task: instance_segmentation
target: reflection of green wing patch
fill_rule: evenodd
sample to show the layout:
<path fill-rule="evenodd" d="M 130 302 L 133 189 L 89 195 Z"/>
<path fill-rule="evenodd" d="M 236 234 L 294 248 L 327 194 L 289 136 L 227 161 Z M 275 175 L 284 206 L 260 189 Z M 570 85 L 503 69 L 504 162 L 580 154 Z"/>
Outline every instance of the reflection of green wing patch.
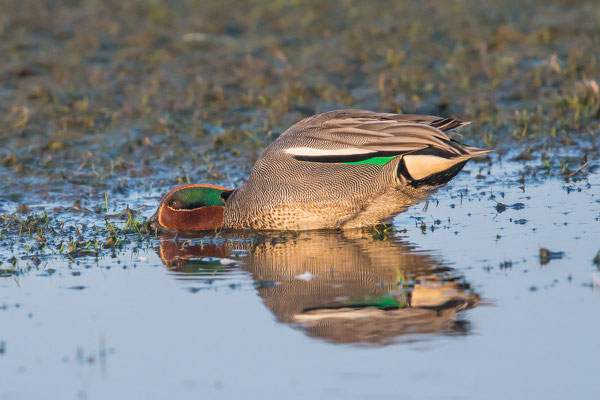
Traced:
<path fill-rule="evenodd" d="M 375 307 L 381 310 L 398 309 L 403 309 L 408 305 L 405 299 L 399 300 L 394 298 L 390 293 L 386 293 L 379 296 L 368 296 L 358 299 L 353 299 L 348 302 L 348 306 L 353 307 L 359 308 L 364 307 Z"/>
<path fill-rule="evenodd" d="M 179 272 L 189 273 L 193 273 L 212 274 L 223 272 L 224 268 L 219 259 L 216 260 L 212 259 L 201 259 L 193 258 L 191 259 L 182 259 L 178 260 L 178 264 L 181 268 Z"/>
<path fill-rule="evenodd" d="M 382 166 L 386 164 L 390 161 L 396 157 L 394 156 L 390 156 L 392 157 L 374 157 L 367 159 L 359 161 L 349 162 L 342 162 L 342 164 L 374 164 Z"/>

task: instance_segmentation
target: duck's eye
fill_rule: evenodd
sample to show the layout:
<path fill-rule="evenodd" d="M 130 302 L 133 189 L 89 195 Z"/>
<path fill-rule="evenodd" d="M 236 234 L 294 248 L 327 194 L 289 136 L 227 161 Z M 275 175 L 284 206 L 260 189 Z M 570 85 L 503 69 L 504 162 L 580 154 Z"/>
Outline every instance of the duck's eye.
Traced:
<path fill-rule="evenodd" d="M 179 200 L 175 199 L 173 199 L 167 203 L 168 206 L 174 209 L 179 209 L 183 208 L 183 202 Z"/>

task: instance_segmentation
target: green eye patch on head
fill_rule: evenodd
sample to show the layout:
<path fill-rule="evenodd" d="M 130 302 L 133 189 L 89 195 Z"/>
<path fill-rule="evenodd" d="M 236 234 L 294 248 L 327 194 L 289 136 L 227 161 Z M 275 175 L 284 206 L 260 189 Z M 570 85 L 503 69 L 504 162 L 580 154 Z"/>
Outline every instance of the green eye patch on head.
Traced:
<path fill-rule="evenodd" d="M 230 191 L 207 187 L 197 186 L 195 187 L 191 187 L 183 188 L 172 193 L 165 203 L 168 206 L 174 209 L 183 210 L 190 210 L 206 206 L 224 206 L 225 204 L 223 194 Z"/>

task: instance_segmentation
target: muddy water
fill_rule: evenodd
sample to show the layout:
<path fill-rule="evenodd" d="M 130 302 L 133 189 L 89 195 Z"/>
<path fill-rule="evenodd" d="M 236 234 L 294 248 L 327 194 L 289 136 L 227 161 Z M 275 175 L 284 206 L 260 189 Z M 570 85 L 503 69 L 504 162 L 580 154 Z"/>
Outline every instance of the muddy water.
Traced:
<path fill-rule="evenodd" d="M 395 230 L 375 232 L 317 232 L 264 237 L 224 234 L 217 237 L 187 238 L 152 238 L 146 246 L 129 245 L 109 256 L 68 258 L 63 255 L 48 256 L 39 266 L 17 274 L 6 272 L 0 280 L 0 399 L 20 399 L 45 397 L 99 399 L 119 397 L 144 398 L 451 398 L 594 398 L 597 394 L 595 366 L 599 355 L 600 273 L 592 260 L 600 249 L 600 176 L 593 168 L 583 177 L 575 175 L 575 181 L 543 176 L 521 180 L 523 164 L 495 161 L 493 165 L 471 164 L 451 185 L 393 220 Z M 134 207 L 156 203 L 160 190 L 126 200 Z"/>

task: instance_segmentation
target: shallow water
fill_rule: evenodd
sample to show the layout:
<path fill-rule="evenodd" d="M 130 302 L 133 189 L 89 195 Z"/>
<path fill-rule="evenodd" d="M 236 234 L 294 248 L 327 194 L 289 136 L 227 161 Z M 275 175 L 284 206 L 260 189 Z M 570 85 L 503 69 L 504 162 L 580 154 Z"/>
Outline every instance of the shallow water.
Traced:
<path fill-rule="evenodd" d="M 266 238 L 231 236 L 186 239 L 154 238 L 146 249 L 130 246 L 110 257 L 83 257 L 71 262 L 63 256 L 50 257 L 39 267 L 0 278 L 0 343 L 0 399 L 22 399 L 43 397 L 101 399 L 114 397 L 153 398 L 399 398 L 595 398 L 595 368 L 600 352 L 598 342 L 600 297 L 599 274 L 592 260 L 600 247 L 600 174 L 592 172 L 578 182 L 565 182 L 564 178 L 527 179 L 519 183 L 521 164 L 496 162 L 492 167 L 473 163 L 449 186 L 441 190 L 426 204 L 417 205 L 394 219 L 395 232 L 317 232 Z M 138 199 L 136 205 L 155 202 L 156 195 Z M 540 247 L 555 252 L 540 258 Z"/>

